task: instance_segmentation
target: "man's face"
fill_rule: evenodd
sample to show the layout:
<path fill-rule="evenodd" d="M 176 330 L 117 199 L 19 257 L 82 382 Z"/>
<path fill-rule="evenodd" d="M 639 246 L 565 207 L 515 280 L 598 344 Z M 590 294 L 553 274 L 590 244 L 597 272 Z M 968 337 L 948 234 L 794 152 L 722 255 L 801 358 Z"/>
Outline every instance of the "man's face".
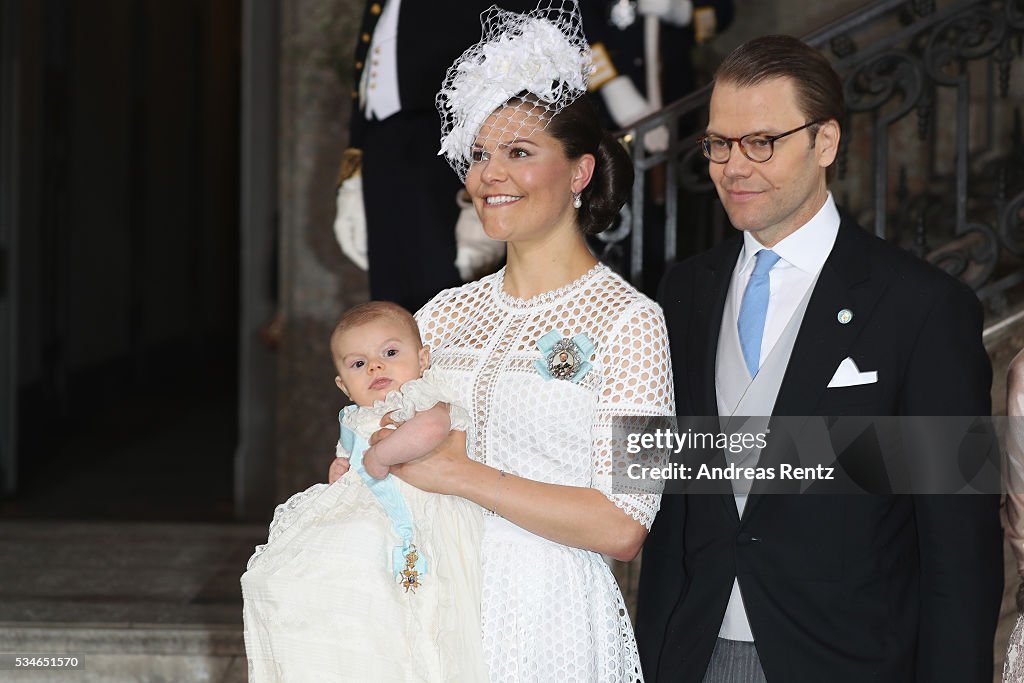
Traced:
<path fill-rule="evenodd" d="M 822 207 L 827 195 L 826 168 L 834 159 L 838 148 L 839 127 L 833 120 L 818 127 L 812 127 L 774 141 L 774 155 L 764 163 L 753 162 L 740 151 L 738 143 L 732 143 L 730 159 L 724 164 L 709 162 L 710 175 L 732 224 L 738 229 L 752 231 L 759 242 L 770 247 L 806 223 Z M 736 139 L 754 133 L 777 135 L 808 123 L 806 116 L 799 108 L 793 83 L 789 78 L 777 78 L 749 87 L 740 87 L 728 82 L 716 83 L 711 98 L 707 133 Z"/>

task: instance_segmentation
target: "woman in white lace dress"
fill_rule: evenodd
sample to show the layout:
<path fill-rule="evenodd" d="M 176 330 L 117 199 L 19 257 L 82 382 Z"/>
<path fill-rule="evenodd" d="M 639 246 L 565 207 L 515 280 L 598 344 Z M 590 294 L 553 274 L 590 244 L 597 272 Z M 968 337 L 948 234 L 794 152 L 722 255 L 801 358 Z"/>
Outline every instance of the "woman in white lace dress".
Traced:
<path fill-rule="evenodd" d="M 1008 490 L 1005 507 L 1004 529 L 1015 559 L 1019 575 L 1024 577 L 1024 431 L 1021 427 L 1024 416 L 1024 349 L 1009 364 L 1007 379 L 1007 414 L 1009 418 L 1006 448 L 1010 460 L 1007 464 Z M 1024 683 L 1024 583 L 1017 592 L 1018 617 L 1009 639 L 1003 673 L 1003 683 Z"/>
<path fill-rule="evenodd" d="M 671 372 L 664 322 L 659 307 L 595 259 L 584 238 L 608 227 L 630 191 L 633 170 L 623 149 L 600 129 L 593 107 L 583 93 L 590 64 L 573 2 L 556 2 L 529 15 L 485 14 L 485 39 L 454 66 L 438 100 L 446 130 L 445 154 L 464 178 L 487 235 L 507 243 L 507 267 L 493 276 L 438 295 L 416 315 L 425 341 L 433 350 L 433 369 L 472 414 L 478 439 L 467 455 L 464 436 L 456 431 L 431 457 L 392 469 L 397 476 L 424 490 L 460 496 L 486 508 L 481 554 L 483 572 L 482 635 L 491 682 L 598 683 L 642 680 L 633 632 L 620 592 L 602 554 L 629 561 L 638 553 L 659 505 L 658 496 L 616 494 L 611 487 L 613 417 L 619 415 L 674 415 Z M 486 68 L 509 55 L 519 55 L 534 78 Z M 476 68 L 489 74 L 474 82 Z"/>

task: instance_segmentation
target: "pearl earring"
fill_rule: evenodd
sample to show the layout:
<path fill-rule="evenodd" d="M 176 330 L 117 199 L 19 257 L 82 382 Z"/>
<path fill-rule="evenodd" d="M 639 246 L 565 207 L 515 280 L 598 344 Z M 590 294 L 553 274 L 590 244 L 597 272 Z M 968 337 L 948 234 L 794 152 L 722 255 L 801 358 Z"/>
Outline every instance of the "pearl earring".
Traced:
<path fill-rule="evenodd" d="M 581 193 L 577 192 L 572 192 L 573 204 L 574 208 L 579 209 L 582 207 Z"/>

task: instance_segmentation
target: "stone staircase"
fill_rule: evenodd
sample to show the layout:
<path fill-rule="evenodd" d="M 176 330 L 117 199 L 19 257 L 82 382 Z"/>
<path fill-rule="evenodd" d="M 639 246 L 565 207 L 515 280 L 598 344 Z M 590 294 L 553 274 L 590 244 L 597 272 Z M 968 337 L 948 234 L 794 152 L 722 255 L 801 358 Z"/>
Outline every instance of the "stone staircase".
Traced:
<path fill-rule="evenodd" d="M 51 681 L 62 683 L 238 683 L 246 681 L 246 663 L 241 630 L 241 600 L 239 579 L 254 545 L 267 537 L 265 525 L 241 525 L 32 522 L 0 522 L 0 654 L 79 657 L 80 669 L 11 670 L 11 656 L 0 656 L 0 681 Z"/>

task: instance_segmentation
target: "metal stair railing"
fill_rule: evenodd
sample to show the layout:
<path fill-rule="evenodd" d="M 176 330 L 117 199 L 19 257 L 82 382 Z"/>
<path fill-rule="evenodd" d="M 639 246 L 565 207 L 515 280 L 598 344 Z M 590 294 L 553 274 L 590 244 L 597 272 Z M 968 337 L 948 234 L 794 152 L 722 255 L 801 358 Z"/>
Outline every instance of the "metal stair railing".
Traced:
<path fill-rule="evenodd" d="M 1024 135 L 1020 113 L 1024 97 L 1024 0 L 880 0 L 803 37 L 807 43 L 825 52 L 843 79 L 847 107 L 835 180 L 829 185 L 838 203 L 877 235 L 901 245 L 971 285 L 994 313 L 1004 312 L 1024 278 Z M 731 230 L 707 172 L 707 162 L 696 144 L 706 122 L 710 87 L 705 87 L 618 132 L 632 153 L 636 175 L 633 196 L 619 224 L 601 237 L 603 256 L 641 288 L 652 290 L 666 264 L 719 242 Z M 651 155 L 637 141 L 661 125 L 671 134 L 669 148 Z M 652 202 L 650 189 L 662 172 L 666 189 L 663 207 Z"/>

